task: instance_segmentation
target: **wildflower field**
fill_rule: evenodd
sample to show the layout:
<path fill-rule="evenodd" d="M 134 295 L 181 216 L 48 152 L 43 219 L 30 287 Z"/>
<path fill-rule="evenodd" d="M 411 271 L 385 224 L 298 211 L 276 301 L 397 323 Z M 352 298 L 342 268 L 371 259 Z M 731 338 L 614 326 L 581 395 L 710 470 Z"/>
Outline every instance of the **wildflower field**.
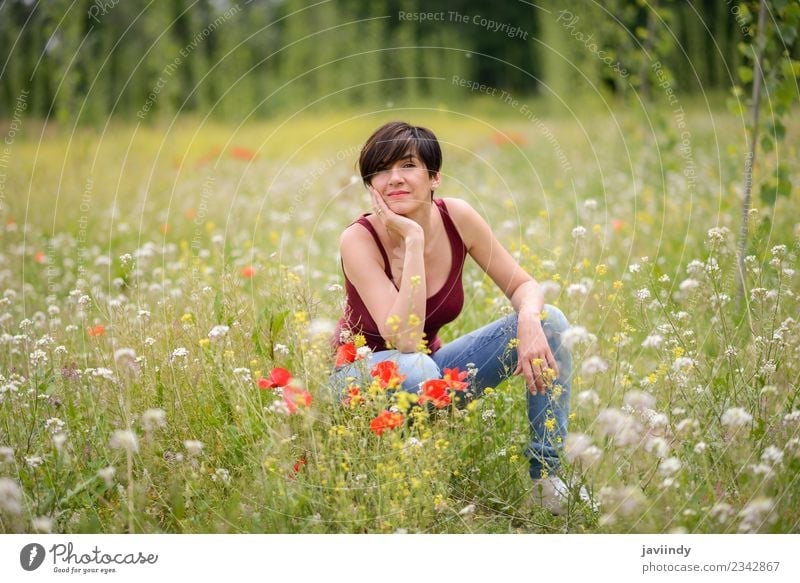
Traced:
<path fill-rule="evenodd" d="M 26 124 L 6 149 L 0 241 L 0 531 L 84 533 L 393 533 L 532 533 L 798 532 L 800 523 L 800 333 L 796 266 L 800 221 L 798 190 L 769 204 L 758 200 L 750 214 L 744 295 L 738 299 L 737 253 L 746 144 L 743 122 L 723 110 L 689 105 L 680 121 L 667 109 L 628 114 L 623 107 L 568 118 L 516 111 L 477 115 L 425 108 L 343 116 L 330 113 L 230 126 L 188 118 L 150 127 L 122 123 L 83 129 Z M 425 389 L 422 408 L 407 393 L 391 392 L 397 373 L 387 366 L 354 380 L 344 400 L 332 396 L 327 378 L 336 358 L 328 343 L 344 299 L 336 245 L 340 231 L 370 206 L 354 167 L 361 144 L 376 126 L 393 118 L 431 127 L 444 145 L 442 196 L 466 198 L 572 322 L 565 339 L 573 350 L 572 412 L 563 468 L 565 480 L 588 489 L 600 505 L 597 513 L 576 501 L 562 517 L 531 504 L 525 450 L 528 439 L 523 380 L 517 377 L 460 408 L 454 402 L 470 371 L 452 371 Z M 464 272 L 466 303 L 461 317 L 443 331 L 445 341 L 499 318 L 511 308 L 499 291 L 471 263 Z M 795 115 L 779 152 L 783 165 L 797 169 L 800 126 Z M 775 181 L 775 151 L 758 158 L 754 186 Z M 358 338 L 341 358 L 358 358 Z"/>

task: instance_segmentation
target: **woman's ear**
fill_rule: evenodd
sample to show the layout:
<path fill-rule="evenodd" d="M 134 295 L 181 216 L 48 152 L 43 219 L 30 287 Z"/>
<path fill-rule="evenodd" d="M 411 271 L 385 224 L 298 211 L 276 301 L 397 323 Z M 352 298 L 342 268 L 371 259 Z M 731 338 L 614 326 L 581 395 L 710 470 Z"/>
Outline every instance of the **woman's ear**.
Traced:
<path fill-rule="evenodd" d="M 439 187 L 441 183 L 441 179 L 440 172 L 437 171 L 433 176 L 431 179 L 431 189 L 434 190 Z"/>

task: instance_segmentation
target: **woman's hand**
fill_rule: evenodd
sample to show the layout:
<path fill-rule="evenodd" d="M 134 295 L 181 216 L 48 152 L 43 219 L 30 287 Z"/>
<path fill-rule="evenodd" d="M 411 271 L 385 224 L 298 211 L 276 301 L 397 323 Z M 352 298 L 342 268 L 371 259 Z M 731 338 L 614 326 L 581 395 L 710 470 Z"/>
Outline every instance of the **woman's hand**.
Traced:
<path fill-rule="evenodd" d="M 408 237 L 423 237 L 424 233 L 421 226 L 416 222 L 392 211 L 377 191 L 370 186 L 369 188 L 372 199 L 372 204 L 375 214 L 380 222 L 385 226 L 390 235 L 395 235 L 405 242 Z"/>
<path fill-rule="evenodd" d="M 524 374 L 529 391 L 533 394 L 544 394 L 551 385 L 554 379 L 559 376 L 557 364 L 550 348 L 540 320 L 541 314 L 533 311 L 521 310 L 518 315 L 518 326 L 517 335 L 518 341 L 517 352 L 518 360 L 514 375 Z"/>

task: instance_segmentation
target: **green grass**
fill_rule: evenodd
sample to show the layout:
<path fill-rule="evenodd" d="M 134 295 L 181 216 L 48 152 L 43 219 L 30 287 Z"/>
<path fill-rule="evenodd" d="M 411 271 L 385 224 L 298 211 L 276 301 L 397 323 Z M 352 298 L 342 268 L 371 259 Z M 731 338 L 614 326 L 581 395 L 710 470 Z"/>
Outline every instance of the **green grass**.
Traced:
<path fill-rule="evenodd" d="M 532 118 L 509 108 L 496 117 L 423 108 L 352 116 L 332 113 L 229 126 L 190 118 L 151 128 L 113 123 L 104 131 L 42 128 L 31 122 L 10 147 L 0 230 L 0 392 L 0 530 L 6 532 L 591 532 L 797 532 L 800 519 L 798 365 L 797 194 L 752 212 L 746 302 L 737 303 L 735 241 L 740 225 L 739 193 L 745 148 L 743 128 L 732 116 L 696 107 L 680 129 L 671 111 Z M 344 408 L 330 397 L 326 379 L 332 362 L 327 336 L 343 304 L 336 243 L 340 231 L 369 205 L 354 168 L 359 146 L 377 125 L 398 117 L 434 128 L 446 151 L 441 196 L 464 197 L 484 215 L 527 270 L 549 289 L 547 298 L 587 333 L 575 335 L 571 433 L 585 435 L 597 449 L 585 451 L 571 443 L 564 471 L 601 500 L 599 515 L 577 505 L 560 518 L 528 504 L 524 387 L 519 378 L 502 385 L 467 409 L 417 415 L 413 424 L 376 436 L 368 423 L 387 404 L 380 394 L 361 407 Z M 447 340 L 489 322 L 508 309 L 508 303 L 473 265 L 463 277 L 468 297 L 461 317 L 443 332 Z M 259 390 L 256 380 L 283 366 L 314 396 L 311 406 L 287 416 L 273 410 L 274 392 Z M 797 168 L 798 128 L 793 124 L 780 151 L 785 164 Z M 755 185 L 767 178 L 775 161 L 761 157 Z M 728 422 L 733 408 L 743 408 L 745 422 L 735 430 Z M 208 334 L 218 324 L 230 328 L 215 341 Z M 692 151 L 680 150 L 686 131 Z"/>

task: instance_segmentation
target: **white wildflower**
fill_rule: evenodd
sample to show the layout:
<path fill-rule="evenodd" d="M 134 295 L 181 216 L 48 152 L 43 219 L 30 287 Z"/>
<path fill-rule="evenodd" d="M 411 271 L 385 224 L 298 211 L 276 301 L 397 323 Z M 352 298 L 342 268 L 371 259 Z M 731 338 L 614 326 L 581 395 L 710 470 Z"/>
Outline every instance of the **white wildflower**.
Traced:
<path fill-rule="evenodd" d="M 787 246 L 783 244 L 780 245 L 775 246 L 771 249 L 771 253 L 773 257 L 780 259 L 785 258 L 787 250 Z"/>
<path fill-rule="evenodd" d="M 740 407 L 733 407 L 735 408 L 730 408 L 723 413 L 721 420 L 722 425 L 731 429 L 735 429 L 746 425 L 752 422 L 752 416 L 744 409 Z"/>
<path fill-rule="evenodd" d="M 127 430 L 115 430 L 112 434 L 109 441 L 109 446 L 113 449 L 118 449 L 126 451 L 130 453 L 134 453 L 138 452 L 138 440 L 136 435 L 133 431 Z"/>
<path fill-rule="evenodd" d="M 65 444 L 67 440 L 67 436 L 64 432 L 60 432 L 52 435 L 52 439 L 54 446 L 58 452 L 62 452 Z"/>
<path fill-rule="evenodd" d="M 800 421 L 800 409 L 791 411 L 793 412 L 786 414 L 783 418 L 783 423 L 787 424 L 794 423 Z"/>
<path fill-rule="evenodd" d="M 762 479 L 767 479 L 771 478 L 774 474 L 773 468 L 769 465 L 762 462 L 757 464 L 752 464 L 749 466 L 754 476 L 759 476 L 764 478 Z"/>
<path fill-rule="evenodd" d="M 110 488 L 113 484 L 113 480 L 116 470 L 113 466 L 108 466 L 97 471 L 97 475 L 104 481 L 107 488 Z"/>
<path fill-rule="evenodd" d="M 660 464 L 658 470 L 661 475 L 665 477 L 672 477 L 679 472 L 682 467 L 682 464 L 678 458 L 674 457 L 670 457 L 663 460 Z"/>
<path fill-rule="evenodd" d="M 588 294 L 588 290 L 587 286 L 581 283 L 577 283 L 567 286 L 566 292 L 568 297 L 573 297 L 579 295 L 584 295 Z"/>
<path fill-rule="evenodd" d="M 224 325 L 216 325 L 208 332 L 208 338 L 213 341 L 217 341 L 225 337 L 229 331 L 229 327 Z"/>
<path fill-rule="evenodd" d="M 731 505 L 723 502 L 719 502 L 712 507 L 709 512 L 709 515 L 720 524 L 723 524 L 735 516 L 735 511 Z"/>
<path fill-rule="evenodd" d="M 608 364 L 600 357 L 596 355 L 593 355 L 584 360 L 581 366 L 581 373 L 584 375 L 591 375 L 604 372 L 608 370 Z"/>
<path fill-rule="evenodd" d="M 679 284 L 679 290 L 683 292 L 690 292 L 698 288 L 700 284 L 696 279 L 692 278 L 688 278 L 684 280 Z"/>
<path fill-rule="evenodd" d="M 185 359 L 188 355 L 188 350 L 184 347 L 177 347 L 171 354 L 170 359 L 171 363 L 177 359 Z"/>
<path fill-rule="evenodd" d="M 32 456 L 24 458 L 25 463 L 30 467 L 34 469 L 42 465 L 44 461 L 42 457 L 38 456 Z"/>
<path fill-rule="evenodd" d="M 592 439 L 587 435 L 582 433 L 570 433 L 567 437 L 565 445 L 565 451 L 567 459 L 573 463 L 579 460 L 583 465 L 585 469 L 593 464 L 600 458 L 602 454 L 601 450 L 592 443 Z"/>
<path fill-rule="evenodd" d="M 458 513 L 459 516 L 468 516 L 474 514 L 476 509 L 476 505 L 474 504 L 469 504 L 460 510 Z"/>
<path fill-rule="evenodd" d="M 166 413 L 164 410 L 157 408 L 149 408 L 142 415 L 142 424 L 145 432 L 150 433 L 156 429 L 167 427 L 167 422 Z"/>
<path fill-rule="evenodd" d="M 118 365 L 124 363 L 129 364 L 136 360 L 136 351 L 132 348 L 120 348 L 114 351 L 114 360 Z"/>
<path fill-rule="evenodd" d="M 20 515 L 22 512 L 22 490 L 17 482 L 7 477 L 0 477 L 0 512 L 12 515 Z"/>
<path fill-rule="evenodd" d="M 61 419 L 53 417 L 46 420 L 44 424 L 45 430 L 49 432 L 51 435 L 60 432 L 64 428 L 65 424 Z"/>
<path fill-rule="evenodd" d="M 676 372 L 682 372 L 686 369 L 692 368 L 696 365 L 696 361 L 694 359 L 687 357 L 677 357 L 673 363 L 673 370 Z"/>
<path fill-rule="evenodd" d="M 770 444 L 762 453 L 761 458 L 762 462 L 767 463 L 771 465 L 778 465 L 782 463 L 783 459 L 783 451 L 775 446 Z"/>
<path fill-rule="evenodd" d="M 48 360 L 47 353 L 40 349 L 36 349 L 29 355 L 31 366 L 36 367 L 41 365 L 43 366 L 47 364 Z"/>
<path fill-rule="evenodd" d="M 622 447 L 638 443 L 640 439 L 641 426 L 634 418 L 617 409 L 609 409 L 601 410 L 596 419 L 598 430 L 601 435 L 612 438 L 615 444 Z"/>
<path fill-rule="evenodd" d="M 563 344 L 570 349 L 574 348 L 577 344 L 590 342 L 594 336 L 591 336 L 583 326 L 571 326 L 562 333 L 561 338 Z"/>
<path fill-rule="evenodd" d="M 705 266 L 703 262 L 695 259 L 688 264 L 686 269 L 688 274 L 695 276 L 697 276 L 703 273 Z"/>
<path fill-rule="evenodd" d="M 774 505 L 773 500 L 768 498 L 760 497 L 753 500 L 749 503 L 739 512 L 738 517 L 742 519 L 737 531 L 741 533 L 756 533 L 765 525 L 770 523 L 775 518 L 771 516 Z"/>
<path fill-rule="evenodd" d="M 572 237 L 575 239 L 582 239 L 586 237 L 587 231 L 583 226 L 576 226 L 572 231 Z"/>
<path fill-rule="evenodd" d="M 590 389 L 579 392 L 576 398 L 578 407 L 582 407 L 597 406 L 600 402 L 600 398 L 597 392 L 591 389 Z"/>
<path fill-rule="evenodd" d="M 707 262 L 705 266 L 705 272 L 712 276 L 717 274 L 721 271 L 718 262 L 714 257 L 710 257 Z"/>
<path fill-rule="evenodd" d="M 289 354 L 289 348 L 285 345 L 284 344 L 276 343 L 274 346 L 274 352 L 280 355 L 284 355 L 284 356 Z"/>
<path fill-rule="evenodd" d="M 0 449 L 0 463 L 5 463 L 10 462 L 14 460 L 14 449 L 10 447 L 6 446 L 2 446 Z"/>
<path fill-rule="evenodd" d="M 669 453 L 670 449 L 669 445 L 665 439 L 661 437 L 650 437 L 645 443 L 645 451 L 652 454 L 661 459 L 665 458 Z"/>
<path fill-rule="evenodd" d="M 250 368 L 238 367 L 233 370 L 234 375 L 241 379 L 244 382 L 250 382 L 252 379 Z"/>
<path fill-rule="evenodd" d="M 405 441 L 405 447 L 408 448 L 414 447 L 414 448 L 423 446 L 423 442 L 418 439 L 419 438 L 412 437 Z"/>
<path fill-rule="evenodd" d="M 687 418 L 683 419 L 676 424 L 675 430 L 677 434 L 682 435 L 690 435 L 694 433 L 698 430 L 700 426 L 699 422 L 695 419 Z"/>
<path fill-rule="evenodd" d="M 211 477 L 212 481 L 216 482 L 219 481 L 225 484 L 229 484 L 231 479 L 230 474 L 228 470 L 224 468 L 217 468 L 215 472 Z"/>
<path fill-rule="evenodd" d="M 651 296 L 651 294 L 648 288 L 641 288 L 633 293 L 635 298 L 638 302 L 644 302 L 648 300 Z"/>
<path fill-rule="evenodd" d="M 53 523 L 52 518 L 44 516 L 40 516 L 32 519 L 31 523 L 33 532 L 41 534 L 48 534 L 52 533 Z"/>
<path fill-rule="evenodd" d="M 709 243 L 713 245 L 724 243 L 730 231 L 727 227 L 723 226 L 721 227 L 714 227 L 708 230 L 707 235 Z"/>
<path fill-rule="evenodd" d="M 663 336 L 656 334 L 648 335 L 642 343 L 642 347 L 647 348 L 658 348 L 662 345 L 663 341 Z"/>
<path fill-rule="evenodd" d="M 651 409 L 655 406 L 656 400 L 654 396 L 644 391 L 632 390 L 625 394 L 623 401 L 623 403 L 633 409 L 642 411 L 646 409 Z"/>
<path fill-rule="evenodd" d="M 186 448 L 188 456 L 199 456 L 202 452 L 204 445 L 201 441 L 195 440 L 184 440 L 184 447 Z"/>
<path fill-rule="evenodd" d="M 101 367 L 92 370 L 92 376 L 96 378 L 102 378 L 110 381 L 114 381 L 114 375 L 113 371 L 107 368 Z"/>
<path fill-rule="evenodd" d="M 694 446 L 693 451 L 697 454 L 699 455 L 705 452 L 707 448 L 707 444 L 705 442 L 701 441 Z"/>

